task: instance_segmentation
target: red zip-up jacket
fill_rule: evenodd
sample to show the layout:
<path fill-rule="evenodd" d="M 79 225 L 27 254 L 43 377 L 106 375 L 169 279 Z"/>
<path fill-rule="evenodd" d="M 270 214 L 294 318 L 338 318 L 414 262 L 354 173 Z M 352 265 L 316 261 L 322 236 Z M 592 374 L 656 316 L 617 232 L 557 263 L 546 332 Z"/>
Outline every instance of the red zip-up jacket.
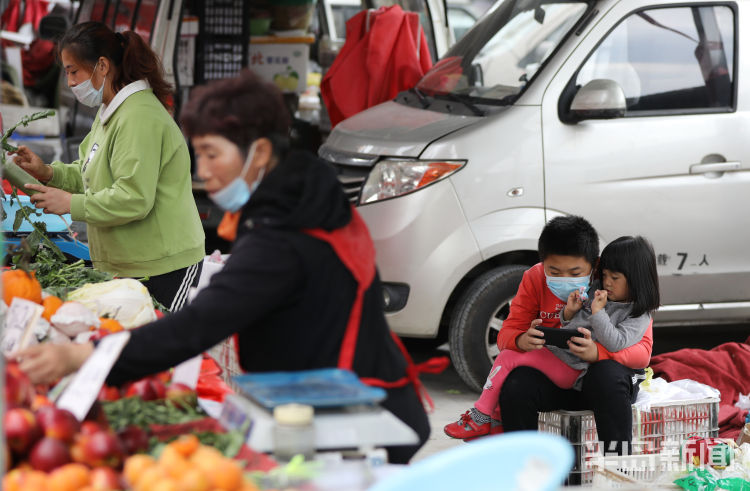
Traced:
<path fill-rule="evenodd" d="M 530 328 L 531 322 L 536 319 L 542 319 L 542 326 L 560 328 L 560 314 L 566 303 L 555 296 L 546 285 L 546 279 L 542 263 L 537 263 L 524 273 L 519 289 L 511 305 L 509 316 L 504 322 L 497 339 L 498 347 L 502 349 L 510 349 L 521 352 L 516 343 L 516 339 Z M 617 352 L 612 353 L 608 351 L 600 344 L 596 343 L 600 360 L 611 359 L 629 368 L 638 369 L 647 367 L 650 361 L 653 342 L 652 326 L 650 324 L 642 339 L 636 344 Z"/>

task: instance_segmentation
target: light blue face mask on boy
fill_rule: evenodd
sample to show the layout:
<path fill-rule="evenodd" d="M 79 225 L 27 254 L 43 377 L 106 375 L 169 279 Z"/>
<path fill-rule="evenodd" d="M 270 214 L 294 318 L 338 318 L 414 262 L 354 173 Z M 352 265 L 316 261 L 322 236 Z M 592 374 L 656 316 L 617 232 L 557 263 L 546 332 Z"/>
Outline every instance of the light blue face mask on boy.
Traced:
<path fill-rule="evenodd" d="M 588 290 L 590 282 L 590 276 L 580 277 L 555 277 L 546 275 L 546 283 L 551 292 L 557 297 L 563 301 L 567 302 L 570 293 L 583 287 L 585 292 Z"/>
<path fill-rule="evenodd" d="M 209 195 L 213 202 L 225 211 L 236 212 L 246 204 L 259 185 L 264 175 L 265 168 L 261 168 L 258 176 L 251 186 L 248 186 L 244 178 L 248 171 L 255 153 L 256 145 L 257 141 L 254 141 L 249 150 L 247 157 L 240 175 L 232 180 L 229 184 L 220 190 Z"/>

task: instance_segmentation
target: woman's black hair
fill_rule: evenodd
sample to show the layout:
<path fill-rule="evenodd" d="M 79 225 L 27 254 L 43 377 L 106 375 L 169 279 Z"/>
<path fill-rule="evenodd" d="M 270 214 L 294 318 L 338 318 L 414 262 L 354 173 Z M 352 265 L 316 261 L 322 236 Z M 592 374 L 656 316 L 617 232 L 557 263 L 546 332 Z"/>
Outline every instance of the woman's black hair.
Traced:
<path fill-rule="evenodd" d="M 597 269 L 597 276 L 602 279 L 602 271 L 605 269 L 623 274 L 626 278 L 630 299 L 633 304 L 632 316 L 637 317 L 645 313 L 653 313 L 660 305 L 659 283 L 654 250 L 649 241 L 640 236 L 623 236 L 611 242 L 603 249 Z"/>
<path fill-rule="evenodd" d="M 165 79 L 162 65 L 157 55 L 139 35 L 132 31 L 116 33 L 101 22 L 90 21 L 77 24 L 68 29 L 58 42 L 58 56 L 60 57 L 63 50 L 67 51 L 80 63 L 92 71 L 100 57 L 108 58 L 114 66 L 112 84 L 116 92 L 132 82 L 144 79 L 148 81 L 154 94 L 165 107 L 169 109 L 172 92 L 172 87 Z"/>

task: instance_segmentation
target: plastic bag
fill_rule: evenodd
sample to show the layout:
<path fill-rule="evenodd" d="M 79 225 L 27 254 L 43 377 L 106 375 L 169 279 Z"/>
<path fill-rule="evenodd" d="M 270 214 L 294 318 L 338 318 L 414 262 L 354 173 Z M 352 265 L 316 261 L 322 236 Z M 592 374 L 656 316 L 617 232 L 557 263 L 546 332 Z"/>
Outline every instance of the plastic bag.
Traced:
<path fill-rule="evenodd" d="M 739 396 L 738 400 L 734 405 L 739 408 L 743 410 L 750 410 L 750 393 L 746 395 L 744 394 L 739 394 Z"/>
<path fill-rule="evenodd" d="M 52 316 L 50 320 L 52 325 L 62 333 L 71 338 L 76 337 L 79 333 L 89 331 L 91 327 L 97 327 L 100 325 L 99 316 L 89 308 L 80 302 L 69 301 L 62 304 Z"/>
<path fill-rule="evenodd" d="M 646 390 L 639 390 L 638 396 L 635 405 L 640 411 L 650 411 L 652 404 L 658 404 L 667 402 L 684 401 L 692 401 L 707 398 L 720 398 L 720 391 L 714 388 L 690 379 L 684 379 L 668 382 L 662 378 L 654 378 L 649 381 Z"/>
<path fill-rule="evenodd" d="M 91 309 L 100 317 L 107 317 L 115 319 L 126 329 L 137 327 L 156 320 L 153 302 L 145 286 L 137 280 L 127 278 L 92 284 L 87 284 L 69 294 L 68 298 L 79 302 Z"/>
<path fill-rule="evenodd" d="M 735 477 L 727 478 L 718 478 L 707 469 L 695 469 L 686 476 L 675 480 L 674 484 L 688 491 L 711 491 L 716 490 L 739 491 L 750 491 L 750 482 L 740 478 Z"/>

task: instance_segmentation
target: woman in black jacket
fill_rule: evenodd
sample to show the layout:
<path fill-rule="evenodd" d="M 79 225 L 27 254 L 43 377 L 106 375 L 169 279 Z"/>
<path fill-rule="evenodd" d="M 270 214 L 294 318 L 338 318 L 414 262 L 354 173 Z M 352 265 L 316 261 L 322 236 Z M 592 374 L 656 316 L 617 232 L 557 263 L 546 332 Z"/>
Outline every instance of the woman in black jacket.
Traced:
<path fill-rule="evenodd" d="M 388 448 L 390 462 L 407 462 L 429 437 L 429 422 L 413 385 L 407 383 L 406 360 L 392 338 L 383 313 L 381 285 L 375 269 L 373 244 L 360 217 L 348 202 L 331 166 L 308 153 L 285 150 L 290 121 L 279 90 L 246 71 L 236 78 L 218 81 L 196 90 L 183 112 L 182 124 L 196 151 L 198 172 L 213 200 L 228 212 L 221 229 L 236 237 L 227 263 L 188 306 L 154 323 L 135 330 L 106 381 L 115 385 L 167 369 L 237 334 L 240 364 L 246 372 L 287 371 L 332 367 L 349 368 L 371 384 L 385 386 L 388 396 L 382 404 L 419 434 L 419 445 Z M 78 368 L 94 347 L 90 345 L 35 348 L 22 352 L 21 368 L 37 381 L 49 380 Z"/>

